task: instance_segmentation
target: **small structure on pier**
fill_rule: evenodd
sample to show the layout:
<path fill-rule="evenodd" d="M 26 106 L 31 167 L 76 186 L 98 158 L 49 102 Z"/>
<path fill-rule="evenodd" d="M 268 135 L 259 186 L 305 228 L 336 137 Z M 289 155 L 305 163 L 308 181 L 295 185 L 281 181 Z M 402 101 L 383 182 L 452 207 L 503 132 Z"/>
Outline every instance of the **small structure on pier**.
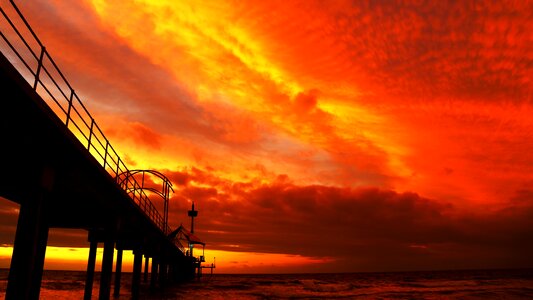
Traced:
<path fill-rule="evenodd" d="M 127 170 L 117 176 L 117 182 L 127 193 L 133 195 L 143 193 L 145 196 L 148 193 L 154 194 L 160 197 L 163 201 L 163 222 L 162 226 L 165 233 L 169 233 L 170 229 L 168 222 L 168 212 L 169 208 L 170 192 L 174 192 L 171 181 L 163 174 L 155 170 Z M 148 181 L 152 181 L 149 177 L 150 176 L 157 178 L 160 182 L 160 187 L 158 188 L 154 186 L 155 182 L 145 183 Z"/>
<path fill-rule="evenodd" d="M 169 234 L 169 238 L 174 239 L 182 251 L 185 249 L 185 257 L 189 257 L 196 270 L 195 272 L 199 278 L 202 273 L 202 268 L 211 268 L 211 273 L 213 273 L 213 269 L 216 268 L 214 262 L 209 266 L 202 266 L 201 263 L 205 261 L 205 243 L 199 238 L 194 234 L 194 218 L 198 216 L 198 211 L 195 209 L 193 201 L 192 205 L 192 209 L 188 212 L 188 216 L 191 217 L 191 231 L 188 230 L 182 225 Z M 193 252 L 195 245 L 202 245 L 202 253 L 199 257 L 195 257 Z"/>

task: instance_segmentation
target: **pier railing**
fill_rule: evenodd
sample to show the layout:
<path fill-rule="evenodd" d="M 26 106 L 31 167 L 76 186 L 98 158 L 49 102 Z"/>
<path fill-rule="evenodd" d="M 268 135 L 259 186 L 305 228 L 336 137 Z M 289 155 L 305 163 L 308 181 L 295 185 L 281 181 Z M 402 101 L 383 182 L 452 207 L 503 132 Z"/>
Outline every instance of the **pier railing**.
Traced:
<path fill-rule="evenodd" d="M 16 5 L 13 0 L 9 0 L 11 9 L 4 8 L 0 2 L 0 11 L 4 19 L 0 18 L 0 35 L 4 44 L 0 43 L 0 50 L 33 88 L 45 101 L 57 116 L 87 150 L 116 181 L 118 186 L 127 192 L 133 201 L 150 219 L 156 225 L 167 235 L 170 231 L 169 226 L 145 193 L 133 175 L 119 184 L 119 175 L 130 171 L 99 126 L 78 95 Z M 8 10 L 13 16 L 8 16 Z"/>

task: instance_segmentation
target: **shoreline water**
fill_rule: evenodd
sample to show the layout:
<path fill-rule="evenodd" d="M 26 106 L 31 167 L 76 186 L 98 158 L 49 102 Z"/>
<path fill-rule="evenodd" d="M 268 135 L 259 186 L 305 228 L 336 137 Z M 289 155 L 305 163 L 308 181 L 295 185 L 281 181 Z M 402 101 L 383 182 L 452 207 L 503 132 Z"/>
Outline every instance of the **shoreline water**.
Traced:
<path fill-rule="evenodd" d="M 144 283 L 141 288 L 142 299 L 191 299 L 195 298 L 222 299 L 285 299 L 289 298 L 308 299 L 315 298 L 378 299 L 533 299 L 533 269 L 502 269 L 500 270 L 466 270 L 397 272 L 333 273 L 297 274 L 222 274 L 206 275 L 202 280 L 169 286 L 162 291 L 152 294 L 148 291 L 148 284 Z M 62 271 L 46 270 L 43 275 L 41 299 L 79 299 L 83 297 L 85 278 L 85 271 Z M 130 291 L 131 273 L 123 273 L 120 299 L 129 299 Z M 3 268 L 0 272 L 0 299 L 4 299 L 8 270 Z M 93 297 L 98 294 L 98 273 L 96 275 Z"/>

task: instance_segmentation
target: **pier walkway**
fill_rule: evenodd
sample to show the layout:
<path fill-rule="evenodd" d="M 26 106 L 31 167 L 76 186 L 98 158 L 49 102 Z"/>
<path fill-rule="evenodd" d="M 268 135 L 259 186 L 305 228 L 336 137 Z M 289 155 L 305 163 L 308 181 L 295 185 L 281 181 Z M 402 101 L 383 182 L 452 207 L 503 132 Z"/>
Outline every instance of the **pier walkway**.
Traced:
<path fill-rule="evenodd" d="M 160 214 L 150 199 L 155 193 L 146 191 L 138 177 L 132 174 L 141 172 L 129 169 L 117 151 L 111 144 L 54 60 L 13 1 L 0 7 L 0 163 L 0 196 L 20 204 L 20 209 L 5 299 L 38 299 L 49 229 L 54 228 L 70 228 L 87 230 L 89 251 L 85 299 L 91 299 L 97 245 L 102 242 L 104 247 L 100 282 L 99 299 L 108 299 L 113 291 L 117 296 L 120 290 L 122 251 L 133 250 L 134 256 L 132 298 L 138 298 L 143 258 L 152 260 L 150 287 L 156 289 L 163 287 L 169 279 L 182 280 L 194 277 L 197 260 L 184 254 L 184 250 L 177 240 L 168 236 L 171 231 L 168 224 L 168 196 L 173 185 L 162 174 L 156 175 L 162 179 L 160 195 L 165 202 L 164 213 Z M 114 250 L 117 251 L 114 290 L 111 292 Z"/>

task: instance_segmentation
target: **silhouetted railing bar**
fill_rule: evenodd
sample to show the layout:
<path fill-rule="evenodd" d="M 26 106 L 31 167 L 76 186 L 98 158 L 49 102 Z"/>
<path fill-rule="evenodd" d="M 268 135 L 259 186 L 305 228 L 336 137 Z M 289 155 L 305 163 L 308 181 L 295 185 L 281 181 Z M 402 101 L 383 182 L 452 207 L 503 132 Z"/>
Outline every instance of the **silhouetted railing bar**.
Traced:
<path fill-rule="evenodd" d="M 78 115 L 85 126 L 85 128 L 89 129 L 90 128 L 90 124 L 86 121 L 86 117 L 90 117 L 88 118 L 92 119 L 90 115 L 90 114 L 85 113 L 85 117 L 82 116 L 83 111 L 78 110 L 75 105 L 74 108 L 78 114 Z"/>
<path fill-rule="evenodd" d="M 8 40 L 6 36 L 0 30 L 0 34 L 4 40 L 11 49 L 16 55 L 19 59 L 26 67 L 33 76 L 35 76 L 35 74 L 31 67 L 30 67 L 15 48 Z"/>
<path fill-rule="evenodd" d="M 43 65 L 42 67 L 43 71 L 47 74 L 51 81 L 53 82 L 57 89 L 58 89 L 65 99 L 66 100 L 68 100 L 68 96 L 63 92 L 63 90 L 52 76 L 49 72 L 47 68 Z"/>
<path fill-rule="evenodd" d="M 117 164 L 118 164 L 118 158 L 119 156 L 111 144 L 108 142 L 109 143 L 110 153 L 110 154 L 114 154 L 115 156 L 116 158 L 117 156 L 117 160 L 116 160 L 113 158 L 112 158 L 114 163 Z M 115 175 L 117 175 L 116 173 Z M 106 139 L 107 141 L 107 138 Z"/>
<path fill-rule="evenodd" d="M 48 87 L 44 84 L 42 80 L 39 80 L 40 85 L 41 85 L 52 99 L 63 112 L 64 113 L 66 114 L 67 113 L 63 107 L 63 106 L 59 101 L 53 94 Z M 46 68 L 43 65 L 42 69 L 54 83 L 55 85 L 55 81 L 54 80 L 48 72 Z M 56 85 L 57 89 L 62 93 L 65 98 L 67 98 L 66 97 L 59 87 Z"/>
<path fill-rule="evenodd" d="M 79 118 L 83 123 L 88 130 L 89 126 L 89 125 L 85 120 L 78 109 L 77 110 L 76 105 L 73 105 L 72 108 L 75 113 L 76 113 Z M 85 135 L 84 135 L 86 139 L 89 138 Z M 72 121 L 73 123 L 77 123 L 73 120 Z"/>
<path fill-rule="evenodd" d="M 46 51 L 44 46 L 41 46 L 41 52 L 39 57 L 38 62 L 37 70 L 35 74 L 35 79 L 33 87 L 35 90 L 37 87 L 37 85 L 39 81 L 40 69 L 41 71 L 43 59 L 45 51 Z"/>
<path fill-rule="evenodd" d="M 92 143 L 93 148 L 94 152 L 96 152 L 100 158 L 104 159 L 104 157 L 100 150 L 98 149 L 103 149 L 103 146 L 98 137 L 98 135 L 94 134 L 93 135 L 93 140 L 97 141 L 100 146 L 99 148 L 96 143 Z"/>
<path fill-rule="evenodd" d="M 98 157 L 101 157 L 99 158 L 103 159 L 103 154 L 99 153 L 101 152 L 97 150 L 98 149 L 93 146 L 93 152 L 90 152 L 95 156 L 97 153 Z"/>
<path fill-rule="evenodd" d="M 97 143 L 92 143 L 94 144 L 93 147 L 95 150 L 99 151 L 101 151 L 97 149 L 105 150 L 104 146 L 100 140 L 97 135 L 94 135 L 94 139 Z M 98 143 L 98 145 L 96 144 Z M 103 159 L 103 156 L 102 157 Z"/>
<path fill-rule="evenodd" d="M 90 150 L 91 144 L 91 139 L 93 135 L 94 119 L 95 118 L 91 118 L 90 132 L 89 135 L 87 149 Z"/>
<path fill-rule="evenodd" d="M 128 192 L 130 186 L 135 187 L 131 193 L 131 199 L 145 214 L 149 219 L 165 233 L 168 233 L 170 228 L 163 222 L 163 218 L 134 177 L 128 177 L 120 184 L 120 175 L 129 173 L 128 167 L 124 163 L 99 126 L 50 55 L 16 5 L 13 0 L 9 1 L 29 32 L 33 37 L 39 48 L 39 56 L 4 10 L 0 6 L 0 12 L 16 34 L 24 46 L 20 46 L 10 42 L 5 33 L 0 31 L 1 36 L 11 50 L 27 69 L 33 77 L 33 89 L 41 94 L 37 89 L 39 84 L 66 116 L 64 123 L 69 130 L 76 135 L 81 143 L 86 141 L 88 152 L 100 163 L 98 156 L 103 160 L 102 166 L 109 174 L 114 176 L 122 189 Z M 40 77 L 42 72 L 46 75 L 68 103 L 67 109 L 59 98 L 53 95 L 58 93 L 52 92 L 48 85 Z M 17 51 L 26 47 L 37 63 L 36 71 L 29 64 L 22 53 Z M 46 68 L 45 59 L 50 61 L 54 68 Z M 52 75 L 55 70 L 63 82 L 59 81 L 56 74 Z M 67 87 L 70 91 L 70 96 L 65 92 Z M 58 111 L 54 110 L 59 118 Z M 75 134 L 77 129 L 80 135 Z M 31 79 L 25 79 L 30 83 Z M 47 102 L 51 108 L 51 102 Z"/>
<path fill-rule="evenodd" d="M 87 108 L 85 106 L 81 101 L 81 100 L 78 99 L 80 105 L 88 116 L 91 117 L 91 115 Z"/>
<path fill-rule="evenodd" d="M 98 155 L 101 159 L 104 159 L 104 157 L 102 153 L 95 148 L 94 149 L 94 145 L 93 148 Z"/>
<path fill-rule="evenodd" d="M 78 133 L 82 135 L 86 140 L 87 138 L 87 137 L 83 131 L 78 125 L 77 123 L 73 121 L 74 122 L 70 122 L 77 128 Z"/>
<path fill-rule="evenodd" d="M 111 150 L 111 145 L 108 140 L 107 142 L 108 146 L 107 145 L 108 150 L 106 151 L 107 155 L 107 163 L 110 168 L 112 166 L 110 165 L 115 165 L 116 163 L 114 158 L 112 154 L 113 154 Z"/>
<path fill-rule="evenodd" d="M 70 120 L 70 114 L 72 106 L 73 98 L 75 94 L 75 93 L 74 89 L 71 89 L 71 93 L 69 98 L 68 101 L 68 108 L 66 116 L 66 120 L 65 123 L 68 129 L 68 125 Z"/>
<path fill-rule="evenodd" d="M 123 161 L 122 160 L 121 158 L 119 161 L 119 166 L 118 173 L 116 174 L 121 174 L 122 172 L 127 171 L 127 167 L 125 171 L 122 167 L 122 165 L 124 165 Z M 130 181 L 128 179 L 127 183 Z M 127 186 L 127 184 L 125 185 Z"/>
<path fill-rule="evenodd" d="M 73 119 L 71 123 L 72 124 L 77 128 L 79 133 L 86 139 L 87 139 L 87 137 L 83 131 Z"/>
<path fill-rule="evenodd" d="M 68 88 L 72 90 L 73 89 L 68 81 L 59 68 L 53 59 L 49 54 L 50 53 L 46 52 L 46 55 L 49 60 L 55 68 L 58 73 L 66 84 L 67 84 Z M 65 97 L 66 99 L 66 96 Z"/>
<path fill-rule="evenodd" d="M 54 101 L 54 103 L 55 101 L 57 105 L 58 103 L 57 99 L 55 99 L 55 98 L 51 91 L 40 81 L 36 83 L 40 83 L 40 85 Z"/>
<path fill-rule="evenodd" d="M 117 162 L 113 156 L 109 155 L 109 157 L 112 162 L 112 163 L 113 164 L 109 163 L 108 164 L 110 168 L 110 173 L 111 173 L 115 172 L 115 168 L 112 166 L 116 166 L 117 164 Z"/>
<path fill-rule="evenodd" d="M 29 31 L 30 31 L 34 38 L 38 43 L 42 48 L 43 46 L 43 45 L 40 40 L 35 33 L 25 18 L 20 11 L 16 5 L 13 0 L 10 0 L 10 2 L 22 20 L 26 26 Z"/>
<path fill-rule="evenodd" d="M 94 138 L 98 143 L 101 146 L 98 148 L 103 149 L 105 148 L 104 145 L 98 136 L 98 134 L 94 134 Z M 103 136 L 103 134 L 99 129 L 98 132 L 96 132 Z M 96 149 L 96 147 L 92 147 Z M 96 143 L 92 143 L 95 144 L 96 146 Z M 95 124 L 97 127 L 96 123 Z"/>
<path fill-rule="evenodd" d="M 63 112 L 64 113 L 66 114 L 66 112 L 63 108 L 59 103 L 58 101 L 47 87 L 41 82 L 39 82 L 41 87 L 44 89 L 51 98 L 58 106 Z"/>
<path fill-rule="evenodd" d="M 129 170 L 128 168 L 125 164 L 124 161 L 120 160 L 122 161 L 120 162 L 122 166 L 121 169 L 121 173 L 124 172 L 128 172 L 129 174 Z M 131 182 L 131 179 L 130 180 Z"/>
<path fill-rule="evenodd" d="M 37 55 L 29 45 L 23 37 L 19 30 L 18 30 L 14 24 L 4 11 L 4 10 L 0 8 L 0 10 L 5 18 L 11 26 L 12 28 L 17 34 L 21 40 L 32 54 L 36 60 L 38 60 L 38 56 Z M 39 45 L 41 45 L 39 41 Z"/>
<path fill-rule="evenodd" d="M 95 128 L 95 132 L 99 134 L 103 137 L 105 138 L 105 136 L 103 132 L 97 123 L 95 122 L 94 124 Z M 103 147 L 105 146 L 101 143 L 99 144 Z M 95 138 L 96 137 L 99 135 L 95 134 Z M 101 141 L 99 140 L 98 140 L 99 142 Z"/>
<path fill-rule="evenodd" d="M 119 158 L 117 154 L 117 156 L 118 158 L 116 171 L 115 173 L 117 181 L 118 181 L 119 178 L 118 177 L 120 166 L 120 160 L 121 162 L 120 156 Z M 116 152 L 115 153 L 116 155 Z"/>
<path fill-rule="evenodd" d="M 79 103 L 81 104 L 81 100 L 76 92 L 75 94 L 74 92 L 74 96 L 73 101 L 75 98 L 78 102 Z"/>
<path fill-rule="evenodd" d="M 103 168 L 106 169 L 107 160 L 108 152 L 107 154 L 108 149 L 108 145 L 109 143 L 106 138 L 106 144 L 104 152 L 104 156 L 103 160 L 104 158 Z"/>

